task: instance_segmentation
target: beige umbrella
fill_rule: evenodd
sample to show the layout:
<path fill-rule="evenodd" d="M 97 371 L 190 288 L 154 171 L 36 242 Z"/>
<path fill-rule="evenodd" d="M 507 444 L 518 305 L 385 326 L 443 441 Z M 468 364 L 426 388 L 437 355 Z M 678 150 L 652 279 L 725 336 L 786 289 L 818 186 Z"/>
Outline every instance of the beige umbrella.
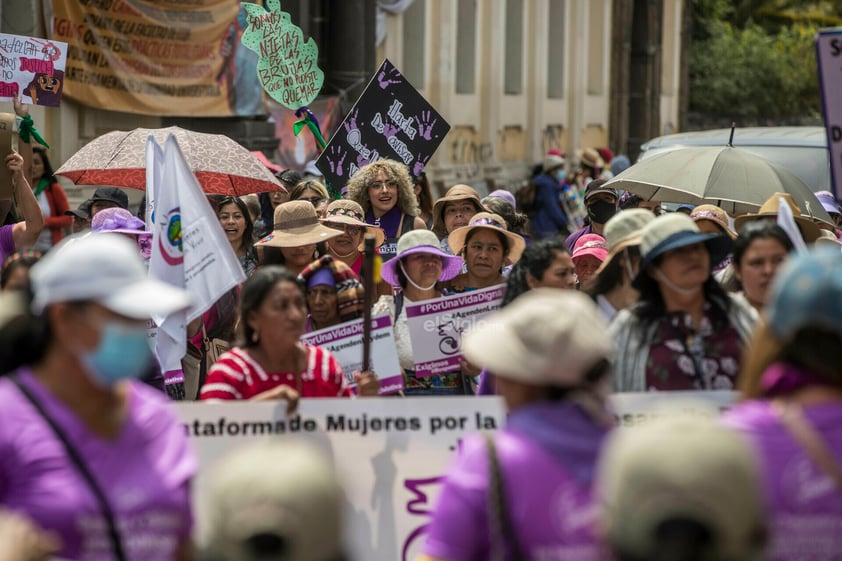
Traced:
<path fill-rule="evenodd" d="M 692 147 L 677 149 L 642 160 L 607 182 L 605 186 L 632 192 L 646 200 L 684 204 L 713 204 L 732 214 L 755 212 L 774 194 L 782 192 L 789 193 L 807 216 L 830 222 L 830 218 L 808 186 L 787 170 L 763 158 L 731 146 L 716 147 Z"/>
<path fill-rule="evenodd" d="M 252 193 L 285 190 L 271 172 L 250 151 L 227 136 L 194 132 L 178 127 L 157 129 L 138 128 L 131 131 L 113 131 L 91 141 L 65 162 L 56 173 L 82 185 L 103 185 L 134 188 L 144 190 L 146 186 L 146 143 L 151 133 L 162 146 L 170 134 L 175 136 L 188 164 L 206 193 L 238 196 Z"/>

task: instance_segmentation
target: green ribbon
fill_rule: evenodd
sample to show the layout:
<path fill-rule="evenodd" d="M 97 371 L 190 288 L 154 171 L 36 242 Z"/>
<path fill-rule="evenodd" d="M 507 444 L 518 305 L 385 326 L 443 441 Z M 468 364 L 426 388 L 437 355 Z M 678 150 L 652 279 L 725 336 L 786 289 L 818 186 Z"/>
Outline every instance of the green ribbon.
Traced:
<path fill-rule="evenodd" d="M 295 122 L 293 128 L 294 135 L 298 136 L 304 125 L 308 127 L 316 140 L 321 150 L 324 150 L 327 144 L 318 127 L 310 118 L 307 114 L 304 118 Z"/>
<path fill-rule="evenodd" d="M 40 195 L 50 184 L 49 178 L 43 177 L 39 181 L 39 185 L 35 188 L 34 193 L 36 197 Z"/>
<path fill-rule="evenodd" d="M 40 133 L 34 126 L 34 122 L 30 114 L 22 118 L 18 131 L 20 139 L 29 144 L 32 138 L 39 144 L 42 145 L 46 148 L 50 148 L 49 145 Z"/>

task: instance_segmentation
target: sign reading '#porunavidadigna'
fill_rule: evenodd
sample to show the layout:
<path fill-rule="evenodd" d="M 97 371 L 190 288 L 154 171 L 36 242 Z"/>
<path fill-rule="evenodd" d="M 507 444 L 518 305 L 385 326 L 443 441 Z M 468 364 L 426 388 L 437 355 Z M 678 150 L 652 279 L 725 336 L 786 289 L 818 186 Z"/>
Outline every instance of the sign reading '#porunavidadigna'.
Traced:
<path fill-rule="evenodd" d="M 450 129 L 450 125 L 387 59 L 382 64 L 315 164 L 330 183 L 337 189 L 345 185 L 350 177 L 361 167 L 382 158 L 387 158 L 403 162 L 414 176 L 420 173 Z"/>

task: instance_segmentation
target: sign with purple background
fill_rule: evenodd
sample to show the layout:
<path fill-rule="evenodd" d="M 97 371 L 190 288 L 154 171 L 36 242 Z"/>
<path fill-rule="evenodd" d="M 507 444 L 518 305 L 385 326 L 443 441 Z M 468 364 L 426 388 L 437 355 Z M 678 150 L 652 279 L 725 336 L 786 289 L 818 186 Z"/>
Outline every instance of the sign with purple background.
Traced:
<path fill-rule="evenodd" d="M 349 386 L 356 394 L 356 386 L 353 376 L 353 372 L 362 370 L 363 320 L 359 319 L 308 333 L 301 337 L 300 341 L 306 344 L 319 346 L 331 352 L 343 368 Z M 387 315 L 372 317 L 371 344 L 372 365 L 380 380 L 380 395 L 397 393 L 404 389 L 403 377 L 397 354 L 391 318 Z"/>
<path fill-rule="evenodd" d="M 450 129 L 450 125 L 441 116 L 395 67 L 387 58 L 383 63 L 317 160 L 316 165 L 333 187 L 339 190 L 357 170 L 367 164 L 383 158 L 387 158 L 402 162 L 408 167 L 410 174 L 418 176 Z"/>
<path fill-rule="evenodd" d="M 461 348 L 461 336 L 464 331 L 481 323 L 486 315 L 500 307 L 505 289 L 505 285 L 497 285 L 488 288 L 407 305 L 407 325 L 411 336 L 415 366 L 415 376 L 422 377 L 450 373 L 460 369 L 459 361 L 462 357 Z"/>
<path fill-rule="evenodd" d="M 832 190 L 837 199 L 842 199 L 842 28 L 821 30 L 816 38 L 816 48 L 824 121 L 827 132 L 828 146 L 831 164 Z"/>

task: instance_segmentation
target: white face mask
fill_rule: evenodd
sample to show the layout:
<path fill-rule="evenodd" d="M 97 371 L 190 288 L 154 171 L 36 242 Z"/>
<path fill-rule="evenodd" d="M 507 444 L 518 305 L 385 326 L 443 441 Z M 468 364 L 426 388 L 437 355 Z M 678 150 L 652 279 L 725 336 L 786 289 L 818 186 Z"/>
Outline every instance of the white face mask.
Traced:
<path fill-rule="evenodd" d="M 399 265 L 408 283 L 412 285 L 415 288 L 421 291 L 428 291 L 433 289 L 436 285 L 438 281 L 434 281 L 432 284 L 427 287 L 423 287 L 419 285 L 412 280 L 410 276 L 405 269 L 403 262 L 400 262 Z"/>

